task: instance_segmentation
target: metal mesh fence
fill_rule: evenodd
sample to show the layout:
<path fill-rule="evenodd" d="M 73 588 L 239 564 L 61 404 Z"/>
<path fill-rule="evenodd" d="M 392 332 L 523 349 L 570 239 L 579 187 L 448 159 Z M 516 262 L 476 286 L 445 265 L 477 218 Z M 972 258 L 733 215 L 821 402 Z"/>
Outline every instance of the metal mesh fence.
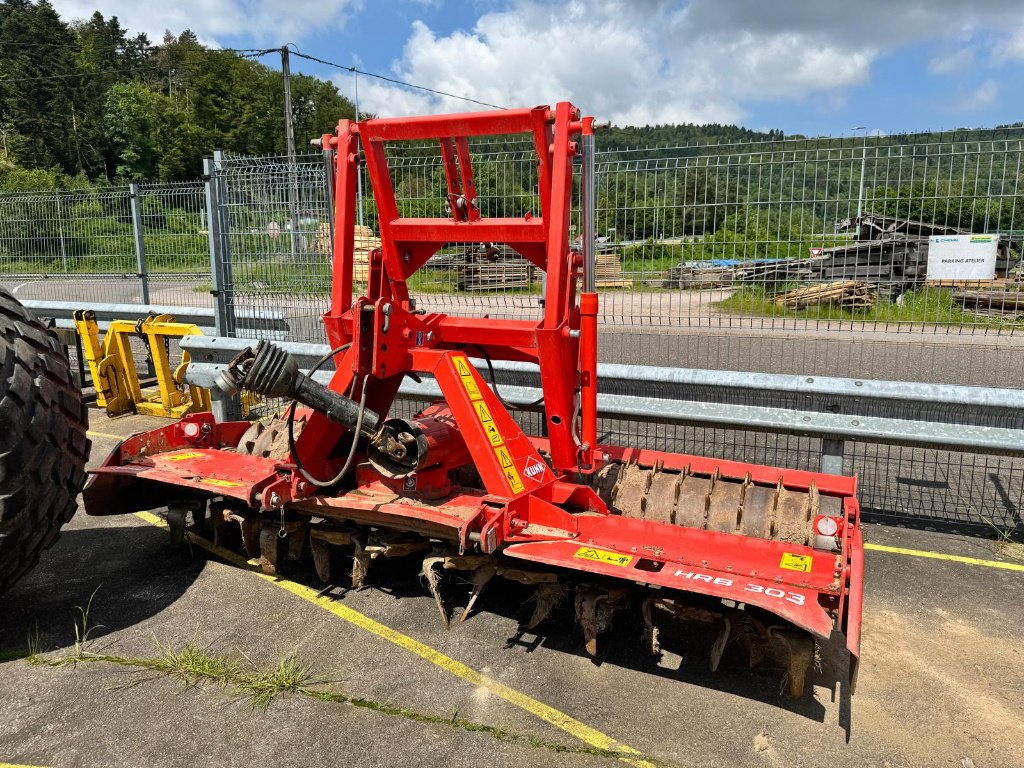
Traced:
<path fill-rule="evenodd" d="M 209 306 L 209 250 L 205 221 L 205 193 L 201 182 L 39 193 L 0 195 L 0 281 L 21 299 L 78 302 L 84 306 L 101 303 Z M 147 281 L 157 282 L 146 303 Z"/>
<path fill-rule="evenodd" d="M 76 301 L 116 295 L 127 301 L 139 301 L 137 270 L 127 187 L 67 192 L 14 194 L 0 197 L 0 268 L 5 286 L 15 290 L 20 298 Z"/>
<path fill-rule="evenodd" d="M 1021 189 L 1024 128 L 599 151 L 596 162 L 597 281 L 601 299 L 600 359 L 606 362 L 1011 387 L 1018 387 L 1024 356 L 1024 296 L 1020 258 L 1024 228 L 1024 197 Z M 24 298 L 133 303 L 141 299 L 144 272 L 152 304 L 214 305 L 207 190 L 199 183 L 138 187 L 137 216 L 145 262 L 139 269 L 129 188 L 0 196 L 0 280 Z M 318 153 L 296 159 L 219 156 L 214 168 L 224 262 L 223 302 L 232 314 L 281 317 L 288 340 L 323 342 L 321 315 L 329 307 L 331 225 L 324 157 Z M 847 469 L 859 471 L 866 507 L 931 519 L 1019 522 L 1019 461 L 980 456 L 859 445 L 846 457 Z M 543 276 L 515 253 L 482 245 L 443 247 L 409 283 L 412 292 L 427 311 L 523 318 L 539 317 Z M 620 422 L 607 432 L 615 441 L 794 466 L 815 467 L 819 450 L 815 440 Z M 515 217 L 539 212 L 533 144 L 502 139 L 471 143 L 479 207 L 485 216 Z M 389 146 L 391 177 L 403 216 L 444 216 L 447 203 L 443 163 L 436 145 Z M 990 235 L 997 241 L 994 279 L 932 281 L 927 270 L 931 236 Z M 363 175 L 357 250 L 364 258 L 379 234 L 369 180 Z M 579 204 L 575 205 L 572 236 L 578 234 Z M 250 322 L 237 335 L 252 335 Z"/>
<path fill-rule="evenodd" d="M 212 306 L 209 246 L 205 188 L 201 181 L 176 184 L 147 184 L 139 186 L 139 217 L 151 303 L 158 305 L 183 306 Z"/>

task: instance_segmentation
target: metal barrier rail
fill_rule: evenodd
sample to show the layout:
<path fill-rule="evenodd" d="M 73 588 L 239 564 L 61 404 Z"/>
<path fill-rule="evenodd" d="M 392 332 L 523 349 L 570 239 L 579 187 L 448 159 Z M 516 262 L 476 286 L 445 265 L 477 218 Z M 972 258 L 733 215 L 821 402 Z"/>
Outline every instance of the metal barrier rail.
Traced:
<path fill-rule="evenodd" d="M 598 367 L 598 412 L 601 417 L 822 438 L 820 467 L 825 472 L 841 473 L 846 441 L 1024 457 L 1024 390 L 779 375 L 605 364 Z M 210 387 L 216 374 L 242 349 L 257 343 L 251 340 L 217 337 L 190 337 L 181 342 L 193 359 L 186 377 L 191 384 Z M 537 400 L 540 394 L 538 369 L 527 364 L 501 361 L 493 363 L 502 398 L 522 407 Z M 281 345 L 298 358 L 300 368 L 308 369 L 330 350 L 326 345 L 286 343 Z M 432 379 L 425 376 L 420 384 L 407 379 L 399 389 L 402 398 L 418 400 L 440 397 L 440 389 Z M 215 402 L 215 409 L 227 409 L 225 401 Z M 486 374 L 485 361 L 476 362 Z"/>
<path fill-rule="evenodd" d="M 163 315 L 171 315 L 177 322 L 198 325 L 204 334 L 215 334 L 215 310 L 211 308 L 138 304 L 128 304 L 26 300 L 21 303 L 38 317 L 53 319 L 59 328 L 74 328 L 73 312 L 86 308 L 94 311 L 101 330 L 105 331 L 112 320 L 141 319 L 152 313 Z M 279 311 L 265 310 L 235 309 L 237 327 L 242 330 L 258 333 L 262 337 L 274 340 L 283 340 L 287 335 L 289 328 L 285 314 Z"/>

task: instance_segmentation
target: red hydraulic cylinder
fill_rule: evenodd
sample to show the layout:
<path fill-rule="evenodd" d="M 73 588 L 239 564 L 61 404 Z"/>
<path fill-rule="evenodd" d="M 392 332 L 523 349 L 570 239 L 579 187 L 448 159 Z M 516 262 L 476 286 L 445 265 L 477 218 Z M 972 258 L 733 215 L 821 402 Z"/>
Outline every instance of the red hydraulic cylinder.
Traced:
<path fill-rule="evenodd" d="M 585 292 L 580 294 L 580 327 L 581 409 L 581 435 L 583 444 L 581 448 L 581 467 L 594 467 L 597 441 L 597 334 L 598 296 L 597 292 Z"/>

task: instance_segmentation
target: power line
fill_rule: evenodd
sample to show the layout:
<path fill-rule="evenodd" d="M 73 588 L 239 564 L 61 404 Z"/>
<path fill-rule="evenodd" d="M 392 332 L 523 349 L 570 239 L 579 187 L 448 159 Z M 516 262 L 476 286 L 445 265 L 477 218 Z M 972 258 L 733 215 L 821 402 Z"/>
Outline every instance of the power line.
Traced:
<path fill-rule="evenodd" d="M 461 100 L 495 109 L 506 109 L 504 107 L 468 97 L 450 93 L 374 73 L 361 70 L 353 66 L 347 66 L 328 61 L 311 55 L 302 53 L 296 50 L 291 50 L 293 54 L 299 57 L 349 72 L 362 75 L 398 85 L 420 90 L 437 95 Z"/>
<path fill-rule="evenodd" d="M 88 72 L 80 72 L 21 78 L 7 78 L 0 75 L 0 82 L 5 83 L 15 83 L 57 79 L 85 77 L 98 75 L 131 73 L 150 72 L 158 71 L 158 67 L 138 67 L 134 68 L 115 70 L 100 70 Z"/>

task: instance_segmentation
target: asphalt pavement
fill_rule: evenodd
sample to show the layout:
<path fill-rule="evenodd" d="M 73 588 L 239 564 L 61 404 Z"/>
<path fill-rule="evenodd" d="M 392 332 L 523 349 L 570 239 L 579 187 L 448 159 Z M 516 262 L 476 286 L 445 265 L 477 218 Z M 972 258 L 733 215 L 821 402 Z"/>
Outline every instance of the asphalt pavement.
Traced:
<path fill-rule="evenodd" d="M 706 655 L 695 651 L 654 660 L 639 650 L 639 626 L 621 626 L 596 662 L 587 657 L 569 611 L 544 624 L 535 634 L 518 634 L 518 622 L 531 611 L 528 590 L 498 585 L 483 594 L 478 615 L 446 631 L 413 563 L 397 561 L 372 573 L 369 588 L 354 592 L 336 588 L 317 598 L 321 586 L 307 573 L 292 581 L 268 579 L 192 544 L 173 545 L 155 517 L 89 517 L 78 514 L 35 570 L 0 599 L 0 762 L 55 768 L 145 766 L 424 766 L 614 765 L 619 759 L 593 753 L 595 744 L 610 746 L 635 765 L 694 766 L 1024 766 L 1023 570 L 1013 554 L 984 539 L 869 525 L 867 561 L 863 661 L 856 695 L 849 695 L 844 657 L 838 641 L 823 645 L 806 694 L 795 702 L 781 695 L 778 669 L 747 670 L 743 655 L 729 650 L 717 674 L 708 672 Z M 241 669 L 270 669 L 294 654 L 309 669 L 317 689 L 360 699 L 359 706 L 285 691 L 264 708 L 254 707 L 230 685 L 202 684 L 193 687 L 137 663 L 191 645 L 236 659 Z M 136 417 L 109 421 L 93 412 L 94 463 L 113 447 L 115 438 L 158 421 Z M 34 664 L 24 657 L 30 649 L 52 663 L 74 654 L 76 622 L 88 606 L 88 652 L 111 659 L 64 665 Z"/>

